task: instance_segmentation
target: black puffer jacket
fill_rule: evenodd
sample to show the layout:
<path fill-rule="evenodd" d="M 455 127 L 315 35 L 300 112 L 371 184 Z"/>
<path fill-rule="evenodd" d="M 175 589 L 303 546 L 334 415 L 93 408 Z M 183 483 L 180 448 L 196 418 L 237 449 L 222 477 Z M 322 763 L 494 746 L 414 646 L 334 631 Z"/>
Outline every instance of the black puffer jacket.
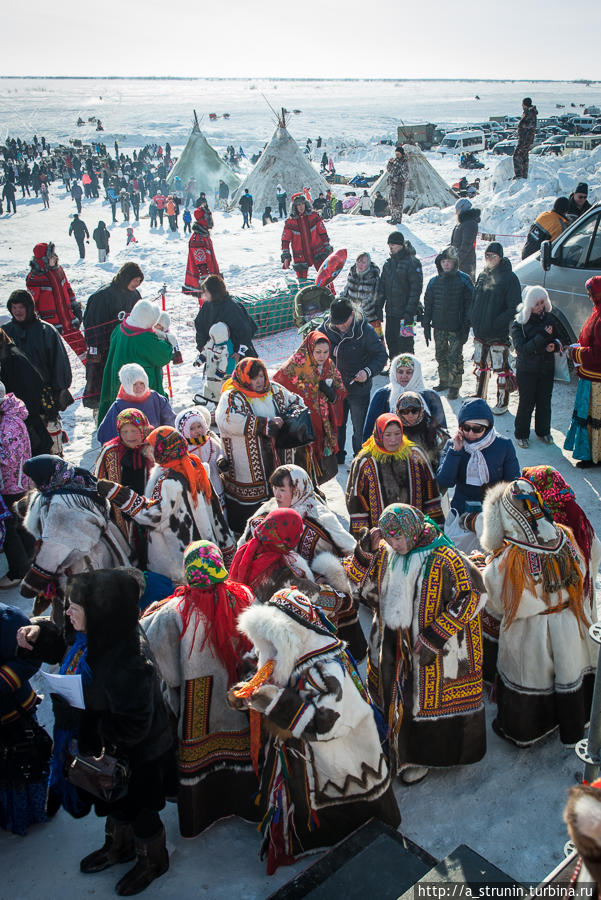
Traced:
<path fill-rule="evenodd" d="M 475 338 L 487 343 L 497 342 L 503 344 L 509 344 L 509 329 L 518 305 L 521 300 L 521 288 L 519 280 L 513 272 L 510 260 L 504 256 L 493 270 L 486 269 L 481 273 L 476 282 L 473 301 L 470 313 L 470 318 Z"/>
<path fill-rule="evenodd" d="M 469 312 L 474 292 L 474 288 L 470 279 L 465 272 L 459 271 L 457 266 L 450 272 L 446 273 L 442 271 L 441 263 L 442 253 L 436 257 L 436 266 L 439 274 L 429 281 L 424 298 L 424 304 L 423 327 L 432 326 L 436 329 L 457 333 L 466 333 L 469 329 Z"/>
<path fill-rule="evenodd" d="M 382 268 L 378 290 L 378 305 L 381 319 L 381 312 L 384 308 L 389 316 L 405 318 L 407 320 L 414 320 L 420 312 L 420 298 L 423 286 L 423 276 L 421 262 L 416 256 L 415 250 L 410 242 L 406 242 L 397 253 L 387 259 Z"/>
<path fill-rule="evenodd" d="M 371 391 L 372 377 L 380 374 L 387 361 L 387 355 L 384 345 L 371 325 L 361 315 L 356 314 L 352 327 L 347 333 L 343 334 L 331 325 L 329 316 L 319 328 L 329 339 L 331 346 L 331 356 L 342 378 L 345 388 L 354 394 L 365 393 L 369 395 Z M 361 369 L 365 369 L 370 377 L 364 382 L 350 382 Z"/>
<path fill-rule="evenodd" d="M 458 224 L 454 227 L 451 238 L 451 245 L 456 249 L 459 259 L 459 270 L 468 274 L 474 282 L 475 278 L 476 264 L 475 246 L 481 215 L 481 209 L 472 208 L 458 214 Z"/>
<path fill-rule="evenodd" d="M 367 321 L 371 322 L 380 318 L 381 312 L 378 305 L 378 289 L 380 274 L 380 268 L 369 259 L 369 265 L 365 272 L 357 273 L 356 263 L 350 269 L 346 284 L 340 296 L 347 298 L 357 304 L 360 308 Z"/>
<path fill-rule="evenodd" d="M 556 335 L 553 320 L 549 313 L 545 311 L 540 315 L 531 313 L 527 322 L 523 324 L 515 320 L 511 327 L 511 337 L 517 356 L 517 371 L 524 373 L 539 373 L 543 370 L 553 372 L 554 366 L 554 351 L 546 351 L 547 344 L 555 342 Z M 553 326 L 553 331 L 549 334 L 544 328 L 549 325 Z"/>

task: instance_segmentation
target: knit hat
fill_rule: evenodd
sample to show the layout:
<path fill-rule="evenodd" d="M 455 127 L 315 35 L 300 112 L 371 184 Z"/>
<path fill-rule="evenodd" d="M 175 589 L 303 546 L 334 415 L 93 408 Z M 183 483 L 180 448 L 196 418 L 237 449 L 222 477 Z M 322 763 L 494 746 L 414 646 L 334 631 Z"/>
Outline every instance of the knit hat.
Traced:
<path fill-rule="evenodd" d="M 455 208 L 456 213 L 459 214 L 472 208 L 472 204 L 470 200 L 465 197 L 462 197 L 456 201 Z"/>
<path fill-rule="evenodd" d="M 389 244 L 402 245 L 406 242 L 402 233 L 398 231 L 393 231 L 389 236 L 387 242 Z"/>
<path fill-rule="evenodd" d="M 330 307 L 330 321 L 332 325 L 340 325 L 347 321 L 354 312 L 354 308 L 352 304 L 349 300 L 343 299 L 338 301 L 333 301 Z"/>
<path fill-rule="evenodd" d="M 202 225 L 206 225 L 207 224 L 205 211 L 203 207 L 199 207 L 195 209 L 193 214 L 196 221 L 197 222 Z"/>
<path fill-rule="evenodd" d="M 583 194 L 587 196 L 588 196 L 588 184 L 584 183 L 579 183 L 576 187 L 574 193 L 577 194 Z"/>
<path fill-rule="evenodd" d="M 551 312 L 552 306 L 548 293 L 545 288 L 539 285 L 533 285 L 525 288 L 522 295 L 522 301 L 517 307 L 515 319 L 520 324 L 525 324 L 529 321 L 533 307 L 541 300 L 545 301 L 544 308 L 546 312 Z"/>
<path fill-rule="evenodd" d="M 207 588 L 214 584 L 224 581 L 228 575 L 220 549 L 213 543 L 207 540 L 201 540 L 190 543 L 184 552 L 183 563 L 187 582 L 192 587 Z"/>
<path fill-rule="evenodd" d="M 554 203 L 553 207 L 553 211 L 561 215 L 565 215 L 570 207 L 570 200 L 566 197 L 558 197 Z"/>
<path fill-rule="evenodd" d="M 165 332 L 169 331 L 171 320 L 169 315 L 166 311 L 162 311 L 159 316 L 155 323 L 154 327 L 159 329 Z"/>
<path fill-rule="evenodd" d="M 135 382 L 140 381 L 144 381 L 146 391 L 149 387 L 149 380 L 148 375 L 142 366 L 136 363 L 130 363 L 122 366 L 119 372 L 119 379 L 124 390 L 128 395 L 132 396 L 134 392 L 133 387 Z"/>
<path fill-rule="evenodd" d="M 216 344 L 226 343 L 231 335 L 228 326 L 222 322 L 216 322 L 209 328 L 209 335 Z"/>
<path fill-rule="evenodd" d="M 153 303 L 147 300 L 139 300 L 135 305 L 125 320 L 127 325 L 140 329 L 149 330 L 153 328 L 159 318 L 160 312 L 159 308 Z"/>
<path fill-rule="evenodd" d="M 601 301 L 601 276 L 594 276 L 587 280 L 585 286 L 587 290 L 590 294 L 592 299 L 596 302 Z"/>
<path fill-rule="evenodd" d="M 209 430 L 211 422 L 211 414 L 205 406 L 199 405 L 194 407 L 182 410 L 175 418 L 175 427 L 188 442 L 190 441 L 190 429 L 193 424 L 198 423 L 201 425 L 203 436 Z"/>
<path fill-rule="evenodd" d="M 447 246 L 440 254 L 440 258 L 441 260 L 445 259 L 455 261 L 453 262 L 458 262 L 458 254 L 456 250 L 453 246 Z"/>
<path fill-rule="evenodd" d="M 49 245 L 48 243 L 39 243 L 34 246 L 33 251 L 34 258 L 37 260 L 43 260 L 46 256 L 48 251 Z"/>
<path fill-rule="evenodd" d="M 478 398 L 465 401 L 461 406 L 458 415 L 458 424 L 460 425 L 468 421 L 475 421 L 480 420 L 486 422 L 489 426 L 493 425 L 494 419 L 492 411 L 489 405 L 483 399 Z"/>
<path fill-rule="evenodd" d="M 500 242 L 496 241 L 492 241 L 494 242 L 489 243 L 486 248 L 485 253 L 494 253 L 502 258 L 504 256 L 504 252 L 503 247 Z"/>

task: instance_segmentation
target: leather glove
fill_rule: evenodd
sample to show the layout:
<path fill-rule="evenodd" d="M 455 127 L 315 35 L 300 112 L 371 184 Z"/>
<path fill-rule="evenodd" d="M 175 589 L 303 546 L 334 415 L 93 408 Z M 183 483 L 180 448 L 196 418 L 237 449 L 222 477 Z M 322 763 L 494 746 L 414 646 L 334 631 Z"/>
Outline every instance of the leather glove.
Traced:
<path fill-rule="evenodd" d="M 318 384 L 319 389 L 324 395 L 330 403 L 335 402 L 336 398 L 336 391 L 333 385 L 328 385 L 325 380 L 320 380 Z"/>
<path fill-rule="evenodd" d="M 82 305 L 79 301 L 73 300 L 70 305 L 71 305 L 71 311 L 74 317 L 81 321 L 83 314 L 83 310 Z"/>
<path fill-rule="evenodd" d="M 423 330 L 426 346 L 428 347 L 432 338 L 431 328 L 431 324 L 423 324 Z"/>

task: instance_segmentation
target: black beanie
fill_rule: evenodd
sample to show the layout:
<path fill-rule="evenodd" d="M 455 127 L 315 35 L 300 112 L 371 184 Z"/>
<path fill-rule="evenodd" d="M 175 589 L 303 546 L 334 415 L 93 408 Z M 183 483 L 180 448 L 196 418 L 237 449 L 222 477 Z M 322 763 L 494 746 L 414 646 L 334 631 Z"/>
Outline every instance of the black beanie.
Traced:
<path fill-rule="evenodd" d="M 340 325 L 347 321 L 354 312 L 353 304 L 348 300 L 343 299 L 338 301 L 333 301 L 330 307 L 330 321 L 332 325 Z"/>
<path fill-rule="evenodd" d="M 522 102 L 522 104 L 528 107 L 531 107 L 532 105 L 532 99 L 529 97 L 525 97 Z"/>
<path fill-rule="evenodd" d="M 579 183 L 576 188 L 574 192 L 574 193 L 581 194 L 588 196 L 588 184 L 584 183 Z"/>
<path fill-rule="evenodd" d="M 496 254 L 502 258 L 504 255 L 504 251 L 502 246 L 500 242 L 492 241 L 486 248 L 485 253 L 492 253 Z"/>
<path fill-rule="evenodd" d="M 570 202 L 568 198 L 564 197 L 560 197 L 556 199 L 552 210 L 560 215 L 564 215 L 568 210 L 570 206 Z"/>
<path fill-rule="evenodd" d="M 388 244 L 392 244 L 403 245 L 405 241 L 402 233 L 398 231 L 393 231 L 389 236 L 387 242 Z"/>

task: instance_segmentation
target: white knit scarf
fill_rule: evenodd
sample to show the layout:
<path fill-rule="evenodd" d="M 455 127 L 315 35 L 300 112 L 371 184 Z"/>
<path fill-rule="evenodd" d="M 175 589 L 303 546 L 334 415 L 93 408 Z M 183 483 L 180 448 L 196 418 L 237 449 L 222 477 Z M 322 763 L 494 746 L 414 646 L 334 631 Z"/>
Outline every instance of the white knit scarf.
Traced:
<path fill-rule="evenodd" d="M 464 440 L 463 449 L 469 454 L 469 458 L 466 471 L 466 484 L 480 486 L 488 483 L 490 479 L 490 475 L 486 461 L 482 451 L 493 443 L 500 436 L 493 425 L 490 431 L 483 436 L 480 440 L 470 443 Z"/>

